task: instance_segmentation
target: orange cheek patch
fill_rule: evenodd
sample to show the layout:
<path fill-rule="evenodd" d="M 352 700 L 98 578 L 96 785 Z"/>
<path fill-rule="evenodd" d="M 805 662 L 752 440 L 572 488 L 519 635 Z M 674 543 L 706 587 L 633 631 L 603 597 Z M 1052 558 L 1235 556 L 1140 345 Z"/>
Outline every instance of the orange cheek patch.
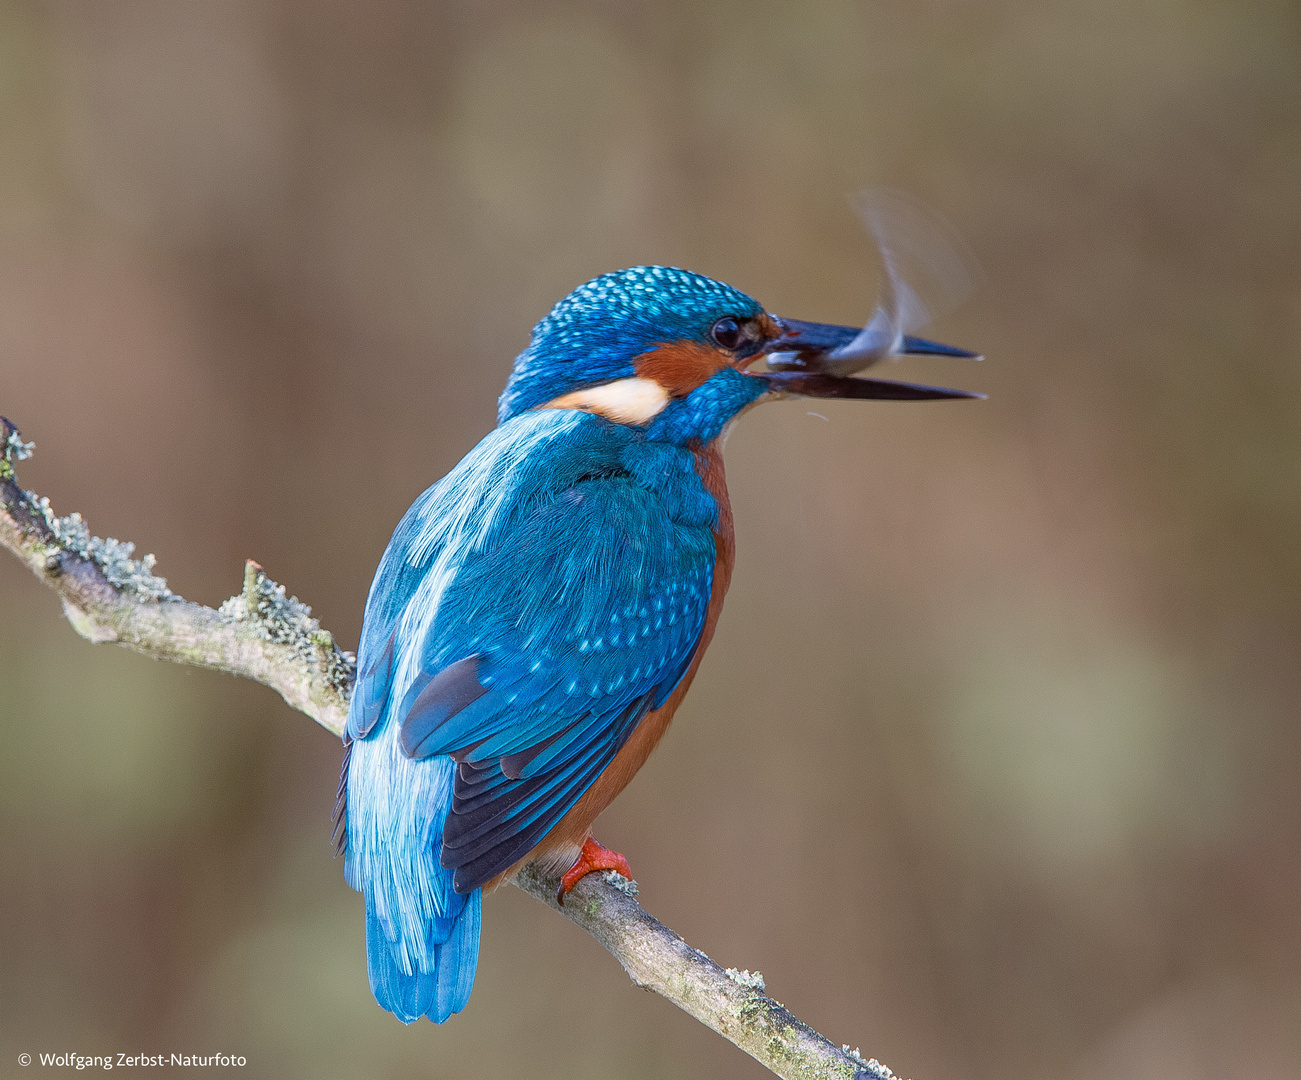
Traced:
<path fill-rule="evenodd" d="M 757 316 L 756 320 L 762 336 L 766 341 L 770 341 L 782 336 L 783 330 L 771 316 L 765 312 Z"/>
<path fill-rule="evenodd" d="M 698 342 L 679 341 L 664 344 L 635 358 L 634 365 L 638 377 L 654 381 L 665 388 L 673 398 L 685 397 L 730 363 L 728 357 L 718 349 Z"/>

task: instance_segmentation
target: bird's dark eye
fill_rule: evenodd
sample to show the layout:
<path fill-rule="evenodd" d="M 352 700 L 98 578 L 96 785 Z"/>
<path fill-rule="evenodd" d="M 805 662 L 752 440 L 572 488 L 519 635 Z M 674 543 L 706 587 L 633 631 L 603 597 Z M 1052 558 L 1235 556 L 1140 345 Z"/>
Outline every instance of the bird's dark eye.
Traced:
<path fill-rule="evenodd" d="M 711 332 L 713 339 L 722 347 L 731 351 L 737 350 L 746 340 L 746 336 L 741 326 L 735 318 L 729 316 L 718 320 L 713 326 Z"/>

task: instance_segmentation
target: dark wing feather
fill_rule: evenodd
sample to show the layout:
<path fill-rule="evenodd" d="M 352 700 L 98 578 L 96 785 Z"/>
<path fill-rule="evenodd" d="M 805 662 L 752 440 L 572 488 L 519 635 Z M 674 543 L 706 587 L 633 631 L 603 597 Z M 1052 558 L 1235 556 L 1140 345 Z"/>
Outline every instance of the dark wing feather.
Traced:
<path fill-rule="evenodd" d="M 603 738 L 588 744 L 548 772 L 522 780 L 509 780 L 482 794 L 473 782 L 473 766 L 459 763 L 454 783 L 453 809 L 445 824 L 442 865 L 455 869 L 454 888 L 459 892 L 468 891 L 506 870 L 531 850 L 581 797 L 612 760 L 650 707 L 652 695 L 648 693 L 605 731 Z"/>
<path fill-rule="evenodd" d="M 406 709 L 401 731 L 402 748 L 409 757 L 429 756 L 421 753 L 421 746 L 451 717 L 461 712 L 489 691 L 478 680 L 479 658 L 472 655 L 445 667 L 429 680 L 417 680 L 411 705 Z"/>

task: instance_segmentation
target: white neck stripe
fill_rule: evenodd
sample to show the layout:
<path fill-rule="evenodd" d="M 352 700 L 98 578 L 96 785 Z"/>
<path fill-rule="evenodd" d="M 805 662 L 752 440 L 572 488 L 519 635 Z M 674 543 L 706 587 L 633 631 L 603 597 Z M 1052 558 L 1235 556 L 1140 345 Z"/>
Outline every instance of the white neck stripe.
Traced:
<path fill-rule="evenodd" d="M 581 410 L 599 415 L 616 423 L 641 425 L 646 423 L 660 413 L 669 403 L 671 397 L 665 388 L 653 380 L 637 377 L 632 377 L 572 392 L 547 403 L 540 408 Z"/>

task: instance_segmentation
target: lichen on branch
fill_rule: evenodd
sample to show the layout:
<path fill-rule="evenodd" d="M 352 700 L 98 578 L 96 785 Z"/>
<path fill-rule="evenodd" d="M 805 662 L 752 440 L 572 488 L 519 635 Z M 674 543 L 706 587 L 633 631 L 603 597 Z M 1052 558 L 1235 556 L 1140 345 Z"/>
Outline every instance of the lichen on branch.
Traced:
<path fill-rule="evenodd" d="M 95 564 L 114 588 L 131 593 L 145 600 L 165 600 L 174 597 L 164 578 L 152 574 L 156 559 L 151 553 L 138 560 L 132 559 L 135 544 L 111 538 L 100 538 L 93 535 L 78 512 L 61 518 L 52 511 L 48 498 L 38 497 L 34 492 L 19 490 L 29 514 L 44 521 L 52 545 L 63 551 L 75 554 Z M 3 449 L 0 455 L 0 481 L 16 482 L 14 463 L 31 458 L 35 448 L 35 442 L 24 442 L 20 434 L 10 421 L 0 416 L 0 438 Z"/>
<path fill-rule="evenodd" d="M 16 428 L 5 418 L 0 417 L 0 437 L 3 437 L 3 449 L 0 455 L 0 478 L 13 478 L 13 462 L 25 460 L 31 457 L 35 447 L 35 442 L 24 442 Z"/>
<path fill-rule="evenodd" d="M 56 516 L 47 500 L 18 486 L 14 464 L 31 456 L 34 444 L 25 442 L 12 423 L 0 417 L 0 541 L 61 597 L 66 617 L 79 634 L 93 642 L 114 642 L 151 656 L 251 678 L 275 689 L 287 702 L 338 735 L 342 733 L 355 667 L 355 656 L 338 648 L 331 634 L 321 628 L 306 605 L 286 593 L 253 562 L 246 566 L 243 590 L 217 610 L 185 600 L 154 572 L 154 555 L 136 561 L 132 543 L 95 537 L 80 515 Z"/>
<path fill-rule="evenodd" d="M 356 670 L 356 654 L 338 648 L 330 631 L 323 629 L 312 615 L 310 607 L 294 596 L 286 597 L 286 588 L 270 579 L 259 564 L 249 559 L 246 563 L 243 590 L 223 602 L 216 611 L 232 621 L 247 623 L 268 641 L 290 646 L 307 665 L 322 663 L 324 680 L 338 693 L 349 697 Z"/>

